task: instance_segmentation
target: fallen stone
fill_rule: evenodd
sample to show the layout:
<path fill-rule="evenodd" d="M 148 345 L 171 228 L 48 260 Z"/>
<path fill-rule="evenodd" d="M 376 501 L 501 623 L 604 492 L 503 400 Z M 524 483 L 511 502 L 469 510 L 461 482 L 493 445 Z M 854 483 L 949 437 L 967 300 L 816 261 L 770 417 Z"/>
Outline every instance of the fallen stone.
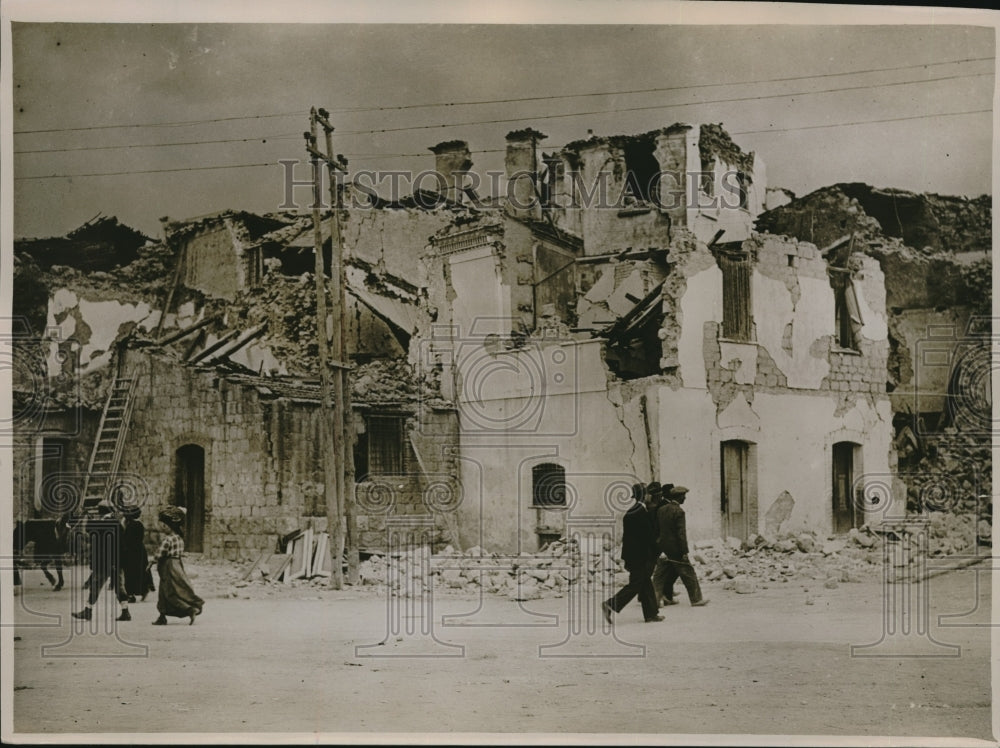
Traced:
<path fill-rule="evenodd" d="M 753 580 L 745 577 L 742 577 L 735 580 L 734 589 L 737 594 L 749 594 L 756 591 L 756 586 Z"/>
<path fill-rule="evenodd" d="M 815 538 L 809 534 L 803 533 L 798 536 L 795 540 L 796 545 L 799 550 L 804 553 L 814 553 L 817 549 L 817 544 Z"/>
<path fill-rule="evenodd" d="M 828 540 L 823 544 L 822 551 L 823 554 L 828 556 L 841 551 L 846 547 L 846 541 L 840 539 Z"/>
<path fill-rule="evenodd" d="M 838 579 L 830 578 L 824 582 L 824 587 L 827 589 L 838 589 L 839 585 Z"/>

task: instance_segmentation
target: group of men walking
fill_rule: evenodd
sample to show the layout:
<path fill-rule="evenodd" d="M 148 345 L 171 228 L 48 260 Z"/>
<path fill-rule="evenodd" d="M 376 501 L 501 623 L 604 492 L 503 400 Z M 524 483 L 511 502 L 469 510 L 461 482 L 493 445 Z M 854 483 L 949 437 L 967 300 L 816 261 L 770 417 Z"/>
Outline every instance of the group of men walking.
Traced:
<path fill-rule="evenodd" d="M 612 597 L 601 605 L 607 622 L 611 625 L 613 614 L 618 613 L 635 597 L 639 599 L 646 622 L 663 621 L 663 616 L 659 615 L 659 607 L 678 603 L 674 598 L 674 584 L 679 577 L 686 589 L 691 605 L 697 607 L 706 605 L 709 601 L 703 597 L 695 570 L 689 559 L 685 514 L 682 505 L 688 492 L 686 487 L 652 482 L 648 485 L 638 484 L 633 485 L 633 503 L 624 515 L 621 557 L 629 574 L 629 582 Z"/>

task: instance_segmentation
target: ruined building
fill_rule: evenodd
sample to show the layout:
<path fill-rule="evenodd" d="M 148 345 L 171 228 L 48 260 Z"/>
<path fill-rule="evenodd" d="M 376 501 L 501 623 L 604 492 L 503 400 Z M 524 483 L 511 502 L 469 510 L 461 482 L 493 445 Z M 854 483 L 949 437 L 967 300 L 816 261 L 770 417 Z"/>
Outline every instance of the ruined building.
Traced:
<path fill-rule="evenodd" d="M 990 195 L 968 198 L 876 188 L 858 182 L 828 186 L 762 214 L 757 221 L 758 230 L 809 240 L 828 248 L 833 263 L 852 247 L 878 260 L 886 278 L 886 300 L 889 341 L 887 390 L 892 406 L 900 474 L 905 481 L 910 509 L 936 509 L 969 513 L 981 520 L 990 518 L 990 439 L 992 431 L 991 378 L 991 344 L 992 224 Z"/>
<path fill-rule="evenodd" d="M 615 517 L 614 495 L 638 480 L 688 485 L 689 530 L 693 538 L 751 536 L 802 527 L 839 533 L 878 517 L 892 497 L 865 497 L 863 475 L 887 475 L 892 467 L 892 414 L 886 388 L 890 347 L 883 271 L 875 257 L 848 247 L 825 257 L 815 243 L 753 231 L 768 194 L 762 159 L 741 150 L 719 125 L 676 125 L 637 136 L 592 137 L 546 153 L 543 133 L 528 129 L 508 133 L 503 194 L 482 196 L 468 182 L 474 154 L 463 140 L 432 147 L 439 184 L 402 198 L 371 196 L 342 210 L 348 305 L 346 317 L 358 444 L 354 452 L 361 547 L 381 548 L 389 514 L 429 514 L 435 519 L 440 543 L 529 552 L 562 533 L 574 517 Z M 131 419 L 117 468 L 147 493 L 150 511 L 166 503 L 187 505 L 193 550 L 233 558 L 251 556 L 297 526 L 325 527 L 318 429 L 312 227 L 308 216 L 227 213 L 164 224 L 166 240 L 144 250 L 167 268 L 155 287 L 119 294 L 115 273 L 96 281 L 81 271 L 42 272 L 52 351 L 77 345 L 84 376 L 81 391 L 107 394 L 114 378 L 131 390 Z M 57 463 L 41 459 L 36 435 L 23 439 L 27 469 L 18 484 L 22 508 L 42 509 L 39 490 Z M 78 436 L 66 437 L 70 473 L 87 463 L 101 424 L 94 397 Z"/>

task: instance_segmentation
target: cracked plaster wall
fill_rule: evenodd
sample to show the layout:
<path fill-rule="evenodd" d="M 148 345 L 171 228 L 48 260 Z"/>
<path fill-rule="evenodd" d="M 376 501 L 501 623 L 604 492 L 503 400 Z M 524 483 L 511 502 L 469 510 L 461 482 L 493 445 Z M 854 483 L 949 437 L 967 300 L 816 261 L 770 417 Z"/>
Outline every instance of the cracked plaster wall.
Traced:
<path fill-rule="evenodd" d="M 514 351 L 503 351 L 476 361 L 475 377 L 470 374 L 465 381 L 482 385 L 481 389 L 460 390 L 458 400 L 461 446 L 461 474 L 465 498 L 459 512 L 463 545 L 510 552 L 533 551 L 538 548 L 537 524 L 565 523 L 566 511 L 539 511 L 532 507 L 532 466 L 553 462 L 565 468 L 573 516 L 608 513 L 603 497 L 610 483 L 629 485 L 638 480 L 635 460 L 648 464 L 638 397 L 623 400 L 617 386 L 609 389 L 607 371 L 601 356 L 601 341 L 591 340 L 576 342 L 544 342 Z"/>
<path fill-rule="evenodd" d="M 756 444 L 757 504 L 758 526 L 750 531 L 764 533 L 766 512 L 786 490 L 794 500 L 794 507 L 783 529 L 807 528 L 821 532 L 832 532 L 832 445 L 838 441 L 861 441 L 862 465 L 856 465 L 857 478 L 862 472 L 873 480 L 884 480 L 889 474 L 889 446 L 892 434 L 890 405 L 887 400 L 858 399 L 847 411 L 837 414 L 837 401 L 828 395 L 756 393 L 751 404 L 739 393 L 720 414 L 709 392 L 685 389 L 675 391 L 664 388 L 659 391 L 660 480 L 687 486 L 690 490 L 685 506 L 690 537 L 696 539 L 721 536 L 723 529 L 721 506 L 721 442 L 734 439 Z"/>
<path fill-rule="evenodd" d="M 87 299 L 81 294 L 67 288 L 59 288 L 50 296 L 47 323 L 48 328 L 58 328 L 60 340 L 75 340 L 79 345 L 81 373 L 107 365 L 110 360 L 114 342 L 136 326 L 147 332 L 155 329 L 159 319 L 159 311 L 152 309 L 145 301 L 137 304 L 123 303 L 115 300 Z M 59 370 L 60 365 L 55 356 L 58 351 L 52 350 L 48 363 L 50 375 L 54 376 Z"/>

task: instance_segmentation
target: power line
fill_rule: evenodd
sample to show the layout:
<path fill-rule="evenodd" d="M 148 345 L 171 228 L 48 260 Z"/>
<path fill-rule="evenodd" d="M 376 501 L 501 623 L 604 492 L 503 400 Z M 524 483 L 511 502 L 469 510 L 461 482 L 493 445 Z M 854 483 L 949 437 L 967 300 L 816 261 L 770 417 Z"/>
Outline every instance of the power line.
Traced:
<path fill-rule="evenodd" d="M 24 134 L 33 134 L 115 129 L 165 127 L 175 127 L 232 121 L 287 117 L 303 117 L 302 112 L 293 112 L 291 113 L 280 113 L 257 115 L 239 116 L 168 122 L 129 124 L 115 124 L 66 128 L 57 128 L 13 131 L 13 135 Z"/>
<path fill-rule="evenodd" d="M 489 104 L 520 103 L 534 101 L 548 101 L 559 99 L 642 94 L 686 90 L 702 88 L 748 85 L 837 77 L 929 67 L 983 61 L 993 61 L 994 57 L 977 57 L 957 60 L 879 68 L 810 75 L 742 81 L 695 84 L 681 86 L 663 87 L 617 91 L 594 92 L 486 100 L 474 100 L 405 105 L 347 108 L 331 111 L 335 113 L 357 113 L 410 110 L 420 108 L 445 107 Z"/>
<path fill-rule="evenodd" d="M 965 74 L 918 80 L 889 83 L 834 88 L 778 94 L 745 96 L 683 103 L 650 105 L 635 107 L 619 107 L 608 109 L 546 115 L 527 115 L 519 117 L 455 123 L 444 123 L 369 130 L 339 131 L 338 135 L 362 135 L 478 125 L 523 122 L 529 120 L 544 120 L 614 113 L 667 109 L 723 103 L 730 103 L 792 97 L 827 93 L 909 85 L 991 75 L 992 73 Z"/>
<path fill-rule="evenodd" d="M 139 148 L 150 148 L 229 143 L 241 143 L 283 139 L 301 139 L 301 134 L 296 134 L 286 133 L 282 134 L 266 135 L 244 138 L 239 138 L 161 143 L 111 145 L 107 146 L 86 146 L 66 148 L 38 149 L 15 150 L 13 154 L 29 154 L 109 150 Z"/>
<path fill-rule="evenodd" d="M 872 120 L 799 126 L 786 128 L 775 128 L 734 132 L 729 134 L 736 135 L 754 134 L 864 125 L 941 117 L 960 116 L 983 113 L 991 113 L 990 108 L 957 112 L 948 112 Z M 14 180 L 26 180 L 112 176 L 140 174 L 195 171 L 212 169 L 251 168 L 277 165 L 276 161 L 260 163 L 178 168 L 149 170 L 60 175 L 15 176 Z M 352 154 L 347 155 L 352 158 L 428 158 L 428 153 L 384 153 Z M 490 149 L 474 153 L 503 153 L 505 149 Z"/>
<path fill-rule="evenodd" d="M 890 118 L 851 122 L 802 126 L 787 128 L 772 128 L 760 130 L 752 130 L 733 132 L 729 135 L 739 135 L 786 132 L 790 131 L 820 129 L 826 128 L 869 124 L 893 122 L 922 118 L 969 115 L 969 114 L 992 113 L 992 109 L 981 109 L 959 112 L 954 112 L 926 115 Z"/>
<path fill-rule="evenodd" d="M 206 166 L 131 171 L 73 174 L 63 174 L 14 177 L 15 180 L 28 180 L 43 179 L 95 177 L 160 173 L 244 168 L 269 167 L 275 166 L 276 162 L 265 162 L 261 163 Z"/>
<path fill-rule="evenodd" d="M 725 86 L 752 85 L 868 74 L 993 60 L 993 57 L 975 57 L 955 60 L 819 74 L 729 82 L 722 82 L 618 91 L 594 92 L 485 100 L 475 100 L 404 105 L 384 107 L 360 107 L 331 110 L 336 113 L 356 113 L 407 110 L 411 109 L 512 103 L 616 95 L 631 95 Z M 67 128 L 57 128 L 13 131 L 15 135 L 147 127 L 175 127 L 244 120 L 303 116 L 301 112 L 282 112 L 259 115 L 237 116 L 168 122 L 114 124 Z"/>
<path fill-rule="evenodd" d="M 489 124 L 519 122 L 527 120 L 539 120 L 622 112 L 651 110 L 768 99 L 876 88 L 919 84 L 970 77 L 981 77 L 993 73 L 970 73 L 935 78 L 859 86 L 844 87 L 777 94 L 748 96 L 672 104 L 662 104 L 584 112 L 543 115 L 526 115 L 521 117 L 456 123 L 447 123 L 367 130 L 341 131 L 338 135 L 350 135 L 373 134 Z M 293 134 L 259 136 L 250 138 L 240 138 L 131 145 L 111 145 L 105 146 L 23 150 L 15 151 L 15 154 L 109 150 L 136 148 L 148 148 L 225 143 L 248 142 L 265 139 L 290 139 L 297 136 Z M 711 85 L 730 85 L 726 84 L 706 84 Z"/>

